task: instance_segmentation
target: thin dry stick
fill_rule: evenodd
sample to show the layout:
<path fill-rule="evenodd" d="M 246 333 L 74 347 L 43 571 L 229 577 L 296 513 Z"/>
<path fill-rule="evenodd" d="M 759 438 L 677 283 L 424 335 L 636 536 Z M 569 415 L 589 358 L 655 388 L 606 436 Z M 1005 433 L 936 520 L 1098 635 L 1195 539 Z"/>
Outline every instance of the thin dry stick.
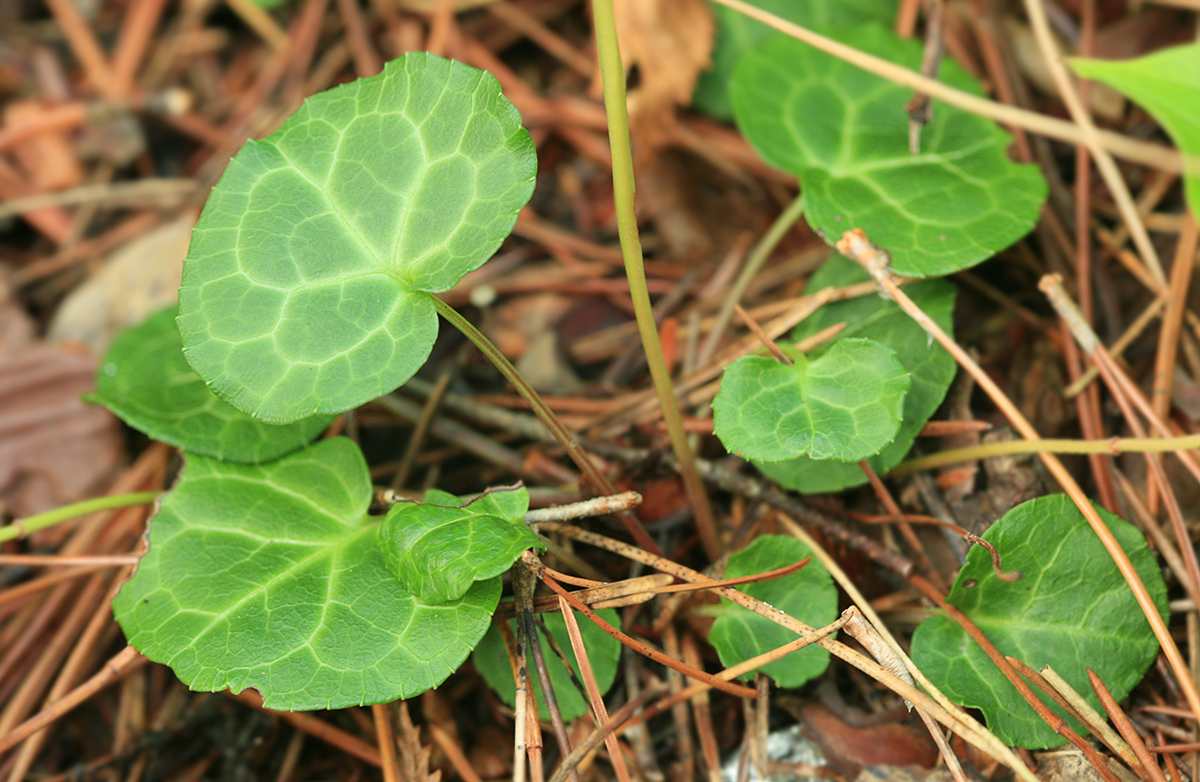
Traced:
<path fill-rule="evenodd" d="M 903 292 L 891 277 L 889 268 L 890 260 L 886 253 L 872 245 L 863 231 L 857 229 L 845 233 L 836 246 L 839 251 L 862 264 L 883 289 L 919 324 L 942 345 L 985 391 L 1022 436 L 1030 440 L 1039 440 L 1041 436 L 986 372 Z M 1072 475 L 1054 454 L 1040 454 L 1043 463 L 1075 503 L 1101 541 L 1122 574 L 1151 625 L 1191 708 L 1200 715 L 1200 693 L 1176 644 L 1139 575 L 1126 554 Z M 1084 345 L 1084 351 L 1092 352 Z"/>
<path fill-rule="evenodd" d="M 396 739 L 391 720 L 388 704 L 373 704 L 371 708 L 372 716 L 376 732 L 376 738 L 379 746 L 384 782 L 403 782 L 401 778 L 396 746 Z"/>
<path fill-rule="evenodd" d="M 1016 126 L 1041 135 L 1076 144 L 1083 143 L 1083 133 L 1076 124 L 971 95 L 880 58 L 857 50 L 783 19 L 740 0 L 713 0 L 718 4 L 728 7 L 827 53 L 904 87 L 925 92 L 933 98 L 1004 124 Z M 1128 160 L 1170 172 L 1183 172 L 1183 158 L 1177 150 L 1142 142 L 1112 132 L 1098 131 L 1098 138 L 1104 149 Z"/>
<path fill-rule="evenodd" d="M 1087 671 L 1091 685 L 1114 724 L 1140 761 L 1152 782 L 1167 782 L 1166 778 L 1158 764 L 1150 753 L 1134 727 L 1102 681 L 1089 667 Z"/>
<path fill-rule="evenodd" d="M 1040 673 L 1044 680 L 1069 702 L 1074 710 L 1093 733 L 1133 769 L 1141 765 L 1129 746 L 1097 711 L 1067 682 L 1052 668 L 1047 665 L 1041 669 Z"/>
<path fill-rule="evenodd" d="M 1162 265 L 1126 184 L 1112 157 L 1100 141 L 1097 129 L 1081 100 L 1056 48 L 1046 15 L 1044 4 L 1041 0 L 1025 0 L 1025 7 L 1036 39 L 1044 59 L 1070 115 L 1081 131 L 1082 142 L 1093 156 L 1097 167 L 1114 198 L 1134 242 L 1155 279 L 1162 283 L 1166 280 Z"/>
<path fill-rule="evenodd" d="M 785 627 L 803 637 L 816 639 L 816 643 L 860 670 L 903 697 L 927 709 L 934 718 L 951 729 L 965 740 L 1003 762 L 1026 782 L 1037 782 L 1035 778 L 1010 749 L 979 724 L 943 707 L 924 693 L 889 672 L 876 662 L 843 644 L 823 636 L 822 632 L 736 589 L 726 588 L 719 590 L 722 596 Z M 554 525 L 555 530 L 577 540 L 600 547 L 688 581 L 708 581 L 703 574 L 664 558 L 651 555 L 635 547 L 571 525 Z"/>
<path fill-rule="evenodd" d="M 574 654 L 582 678 L 585 684 L 596 720 L 598 725 L 603 725 L 609 721 L 609 716 L 597 683 L 571 606 L 565 597 L 560 596 L 560 609 L 563 615 Z M 605 739 L 605 744 L 609 752 L 610 759 L 619 782 L 630 782 L 629 772 L 616 736 L 611 733 Z"/>
<path fill-rule="evenodd" d="M 1166 420 L 1171 408 L 1172 386 L 1187 296 L 1197 252 L 1198 232 L 1195 220 L 1188 216 L 1184 222 L 1183 230 L 1178 241 L 1167 290 L 1167 304 L 1159 337 L 1152 393 L 1152 406 L 1159 417 Z M 1156 481 L 1149 481 L 1147 487 L 1147 504 L 1151 513 L 1157 514 L 1159 502 L 1158 485 Z M 1157 457 L 1150 458 L 1161 466 L 1161 459 Z"/>

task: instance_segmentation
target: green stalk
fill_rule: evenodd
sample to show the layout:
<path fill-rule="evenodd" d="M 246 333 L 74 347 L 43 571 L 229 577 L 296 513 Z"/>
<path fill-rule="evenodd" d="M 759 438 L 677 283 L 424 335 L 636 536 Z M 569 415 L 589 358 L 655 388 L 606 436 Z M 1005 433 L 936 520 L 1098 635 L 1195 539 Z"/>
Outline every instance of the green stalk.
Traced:
<path fill-rule="evenodd" d="M 525 380 L 502 352 L 468 320 L 452 307 L 433 294 L 427 294 L 439 314 L 471 341 L 514 387 L 517 391 L 530 405 L 534 413 L 548 428 L 562 448 L 583 473 L 603 495 L 610 496 L 617 493 L 605 476 L 594 465 L 579 444 L 541 397 Z M 617 514 L 628 532 L 644 550 L 652 552 L 660 551 L 634 514 L 626 511 Z"/>
<path fill-rule="evenodd" d="M 685 431 L 657 330 L 646 284 L 642 252 L 635 214 L 635 187 L 626 100 L 625 79 L 617 37 L 612 0 L 593 0 L 594 23 L 604 95 L 612 160 L 614 199 L 620 241 L 637 322 L 652 379 L 659 399 L 672 448 L 678 461 L 701 541 L 707 555 L 714 560 L 720 556 L 722 549 L 710 503 Z"/>
<path fill-rule="evenodd" d="M 0 528 L 0 542 L 22 538 L 32 533 L 81 516 L 99 512 L 153 503 L 161 492 L 150 491 L 112 495 L 86 500 L 22 519 Z"/>

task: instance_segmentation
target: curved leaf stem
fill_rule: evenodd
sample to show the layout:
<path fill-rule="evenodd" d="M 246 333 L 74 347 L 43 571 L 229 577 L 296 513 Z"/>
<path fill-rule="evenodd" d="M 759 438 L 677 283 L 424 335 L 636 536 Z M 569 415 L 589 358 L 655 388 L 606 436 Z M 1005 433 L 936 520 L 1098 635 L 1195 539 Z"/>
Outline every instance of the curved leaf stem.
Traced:
<path fill-rule="evenodd" d="M 732 289 L 723 303 L 715 322 L 703 347 L 699 354 L 701 364 L 706 363 L 715 353 L 717 344 L 732 319 L 734 312 L 752 281 L 767 259 L 787 233 L 803 215 L 804 206 L 803 195 L 799 193 L 785 210 L 779 214 L 747 259 Z"/>
<path fill-rule="evenodd" d="M 466 318 L 448 304 L 433 294 L 426 294 L 439 314 L 471 341 L 514 387 L 517 392 L 528 402 L 536 416 L 545 424 L 561 447 L 601 494 L 609 496 L 617 494 L 610 482 L 595 466 L 574 437 L 540 396 L 525 380 L 502 352 Z M 616 513 L 626 529 L 642 548 L 649 552 L 658 553 L 659 549 L 634 514 L 625 509 Z"/>
<path fill-rule="evenodd" d="M 16 520 L 10 524 L 0 528 L 0 542 L 23 538 L 32 533 L 81 516 L 99 512 L 152 503 L 161 495 L 159 491 L 149 491 L 112 495 L 86 500 L 22 519 Z"/>
<path fill-rule="evenodd" d="M 635 188 L 625 86 L 625 76 L 618 43 L 612 0 L 593 0 L 594 23 L 599 63 L 602 78 L 612 162 L 614 201 L 621 247 L 639 332 L 673 451 L 680 464 L 680 472 L 692 509 L 700 539 L 707 555 L 714 560 L 721 555 L 721 544 L 711 506 L 684 428 L 669 369 L 666 363 L 656 325 L 646 283 L 643 258 L 635 211 Z"/>

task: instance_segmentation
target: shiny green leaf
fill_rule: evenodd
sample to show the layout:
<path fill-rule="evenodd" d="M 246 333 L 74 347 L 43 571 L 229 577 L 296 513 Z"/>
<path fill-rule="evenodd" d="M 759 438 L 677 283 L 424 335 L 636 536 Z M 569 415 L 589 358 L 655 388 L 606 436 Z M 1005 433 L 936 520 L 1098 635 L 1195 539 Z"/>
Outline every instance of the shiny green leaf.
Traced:
<path fill-rule="evenodd" d="M 230 461 L 254 463 L 268 461 L 305 446 L 333 422 L 333 415 L 317 415 L 285 425 L 270 425 L 228 405 L 209 390 L 185 360 L 176 321 L 176 306 L 150 316 L 144 323 L 119 335 L 102 362 L 96 376 L 96 391 L 88 398 L 105 406 L 131 426 L 157 440 L 195 454 Z"/>
<path fill-rule="evenodd" d="M 1020 572 L 1018 580 L 1009 583 L 996 576 L 989 553 L 981 547 L 973 547 L 946 600 L 969 617 L 1003 654 L 1022 660 L 1036 670 L 1049 665 L 1102 713 L 1089 681 L 1086 668 L 1096 672 L 1119 701 L 1141 680 L 1160 648 L 1153 633 L 1123 577 L 1082 514 L 1066 495 L 1053 495 L 1020 504 L 992 526 L 983 537 L 999 552 L 1004 570 Z M 937 687 L 958 704 L 982 710 L 990 730 L 1006 744 L 1033 749 L 1060 745 L 1066 742 L 1040 718 L 959 624 L 941 613 L 920 624 L 912 641 L 912 659 Z M 1166 589 L 1160 570 L 1141 533 L 1134 526 L 1099 508 L 1101 517 L 1129 557 L 1164 618 L 1168 611 Z M 1044 698 L 1078 733 L 1086 732 L 1080 724 Z"/>
<path fill-rule="evenodd" d="M 345 438 L 333 438 L 265 465 L 240 465 L 192 456 L 151 522 L 148 553 L 112 603 L 129 643 L 152 660 L 168 665 L 187 686 L 200 691 L 258 689 L 267 707 L 285 710 L 321 709 L 386 702 L 411 697 L 439 684 L 460 665 L 486 630 L 499 599 L 500 578 L 475 583 L 458 602 L 435 604 L 411 594 L 386 567 L 378 539 L 378 519 L 366 515 L 372 494 L 366 463 L 356 446 Z"/>
<path fill-rule="evenodd" d="M 768 163 L 799 176 L 809 223 L 834 243 L 850 228 L 858 228 L 891 253 L 894 271 L 909 277 L 944 275 L 975 265 L 1024 236 L 1036 223 L 1048 188 L 1036 166 L 1015 164 L 1005 156 L 1011 137 L 991 121 L 946 104 L 934 104 L 932 121 L 922 131 L 919 155 L 910 154 L 906 106 L 913 92 L 785 36 L 779 34 L 741 57 L 730 86 L 738 127 Z M 832 31 L 841 42 L 916 70 L 921 63 L 922 47 L 875 25 Z M 979 95 L 979 86 L 954 62 L 946 59 L 940 70 L 943 82 Z"/>
<path fill-rule="evenodd" d="M 195 229 L 180 291 L 180 328 L 187 360 L 215 391 L 234 406 L 270 422 L 288 422 L 319 412 L 341 412 L 389 391 L 406 381 L 427 358 L 438 329 L 430 293 L 446 290 L 489 257 L 509 233 L 535 182 L 535 151 L 514 107 L 502 96 L 497 79 L 482 71 L 425 53 L 412 53 L 388 64 L 380 74 L 331 89 L 307 100 L 273 135 L 242 147 L 216 186 Z"/>
<path fill-rule="evenodd" d="M 791 367 L 766 357 L 746 356 L 727 367 L 713 403 L 715 432 L 729 451 L 757 461 L 780 461 L 806 454 L 823 459 L 859 460 L 874 455 L 895 438 L 900 425 L 904 397 L 910 386 L 910 377 L 890 347 L 867 339 L 848 339 L 837 342 L 816 359 L 798 355 Z"/>

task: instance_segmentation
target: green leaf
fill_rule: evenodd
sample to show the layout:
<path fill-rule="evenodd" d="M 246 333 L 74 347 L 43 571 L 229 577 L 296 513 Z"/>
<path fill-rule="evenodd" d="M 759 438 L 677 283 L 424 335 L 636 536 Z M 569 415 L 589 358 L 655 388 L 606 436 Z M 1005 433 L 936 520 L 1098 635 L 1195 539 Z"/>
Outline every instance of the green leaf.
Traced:
<path fill-rule="evenodd" d="M 908 120 L 904 109 L 913 92 L 785 36 L 779 34 L 741 57 L 730 86 L 738 127 L 768 163 L 799 176 L 809 224 L 834 242 L 848 229 L 857 227 L 890 252 L 896 273 L 912 277 L 943 275 L 972 266 L 1026 235 L 1036 222 L 1048 188 L 1036 166 L 1013 164 L 1004 153 L 1012 138 L 989 120 L 948 105 L 935 104 L 932 121 L 921 133 L 921 153 L 913 156 L 908 150 Z M 876 25 L 832 31 L 839 41 L 910 68 L 919 68 L 923 49 L 917 41 L 902 40 Z M 982 94 L 977 84 L 949 58 L 941 66 L 942 81 L 975 94 Z"/>
<path fill-rule="evenodd" d="M 511 666 L 501 635 L 493 624 L 472 654 L 472 662 L 489 687 L 509 706 L 515 706 L 515 686 Z M 576 620 L 600 691 L 606 692 L 615 680 L 622 644 L 585 618 L 580 616 Z M 561 660 L 554 652 L 543 631 L 539 628 L 538 634 L 550 679 L 563 719 L 569 721 L 589 713 L 589 705 L 576 687 Z M 568 658 L 577 681 L 582 682 L 577 662 L 574 658 L 564 619 L 559 612 L 540 614 L 554 641 Z M 536 696 L 541 720 L 550 719 L 538 677 L 530 652 L 529 676 Z M 620 627 L 620 617 L 614 609 L 601 609 L 596 612 L 613 627 Z M 509 628 L 516 637 L 515 621 L 509 620 Z"/>
<path fill-rule="evenodd" d="M 946 600 L 973 620 L 1003 654 L 1018 658 L 1037 670 L 1049 664 L 1099 711 L 1085 668 L 1095 671 L 1119 701 L 1139 682 L 1157 653 L 1158 643 L 1128 586 L 1082 514 L 1066 495 L 1055 495 L 1022 503 L 993 525 L 983 537 L 999 551 L 1004 569 L 1022 573 L 1017 581 L 1008 584 L 995 576 L 988 551 L 973 547 Z M 949 617 L 940 614 L 929 618 L 918 627 L 912 642 L 912 658 L 936 686 L 957 703 L 982 710 L 990 729 L 1006 744 L 1033 749 L 1060 745 L 1065 741 L 1044 723 L 963 629 Z M 1135 527 L 1098 507 L 1100 515 L 1131 560 L 1164 619 L 1168 611 L 1165 583 L 1143 536 Z M 1082 726 L 1044 698 L 1077 732 L 1084 733 Z"/>
<path fill-rule="evenodd" d="M 401 502 L 392 507 L 380 528 L 380 541 L 387 567 L 414 594 L 431 603 L 441 603 L 460 599 L 475 582 L 488 580 L 505 573 L 524 550 L 542 545 L 536 535 L 522 523 L 528 507 L 528 493 L 522 486 L 490 492 L 467 504 L 461 504 L 455 497 L 439 492 L 425 503 Z M 441 504 L 447 497 L 453 502 L 452 507 Z"/>
<path fill-rule="evenodd" d="M 744 592 L 811 626 L 822 627 L 837 618 L 837 594 L 831 578 L 821 562 L 815 558 L 799 570 L 784 577 L 738 587 Z M 733 666 L 795 640 L 797 635 L 774 622 L 739 605 L 723 600 L 720 606 L 721 611 L 710 630 L 709 641 L 716 649 L 725 668 Z M 788 536 L 763 535 L 748 547 L 732 555 L 724 575 L 733 578 L 757 574 L 785 567 L 812 556 L 812 551 L 803 542 Z M 797 687 L 823 673 L 829 664 L 829 653 L 819 646 L 811 645 L 764 666 L 760 670 L 773 678 L 780 687 Z M 752 678 L 752 672 L 742 678 Z"/>
<path fill-rule="evenodd" d="M 791 367 L 766 357 L 746 356 L 731 364 L 725 371 L 719 391 L 713 402 L 715 432 L 727 449 L 746 458 L 761 461 L 782 461 L 805 453 L 817 458 L 835 458 L 848 461 L 862 459 L 875 454 L 895 437 L 900 425 L 904 397 L 910 386 L 910 378 L 891 348 L 868 339 L 841 340 L 814 360 L 799 354 Z"/>
<path fill-rule="evenodd" d="M 405 382 L 427 358 L 438 328 L 429 293 L 446 290 L 489 257 L 509 233 L 534 184 L 536 161 L 533 143 L 494 77 L 471 67 L 424 53 L 412 53 L 388 64 L 381 73 L 311 97 L 273 135 L 247 144 L 230 163 L 198 222 L 184 267 L 179 324 L 188 361 L 219 395 L 238 408 L 270 422 L 287 422 L 318 412 L 340 412 L 388 392 Z"/>
<path fill-rule="evenodd" d="M 268 461 L 307 445 L 332 422 L 334 415 L 314 416 L 281 426 L 267 424 L 233 408 L 213 394 L 185 361 L 176 322 L 177 308 L 172 307 L 148 317 L 140 326 L 123 332 L 114 342 L 96 374 L 96 391 L 88 399 L 104 405 L 131 426 L 157 440 L 195 454 L 230 461 L 254 463 Z"/>
<path fill-rule="evenodd" d="M 486 629 L 499 599 L 500 578 L 475 583 L 459 602 L 436 605 L 412 595 L 387 569 L 377 536 L 377 520 L 366 515 L 372 493 L 365 461 L 356 446 L 345 438 L 334 438 L 259 467 L 239 465 L 193 456 L 151 523 L 148 553 L 113 602 L 114 612 L 131 644 L 152 660 L 169 665 L 186 685 L 200 691 L 258 689 L 267 707 L 285 710 L 323 709 L 384 702 L 414 696 L 441 683 L 465 658 Z"/>
<path fill-rule="evenodd" d="M 1184 155 L 1184 181 L 1186 200 L 1193 214 L 1200 214 L 1200 44 L 1195 43 L 1164 49 L 1141 58 L 1125 61 L 1109 61 L 1070 57 L 1067 62 L 1082 77 L 1099 81 L 1123 93 L 1144 107 L 1163 127 Z"/>
<path fill-rule="evenodd" d="M 826 305 L 804 320 L 790 336 L 792 341 L 800 341 L 838 323 L 848 324 L 830 345 L 842 339 L 857 337 L 870 338 L 891 348 L 912 379 L 911 388 L 904 398 L 903 419 L 895 439 L 880 452 L 867 460 L 877 475 L 884 475 L 904 458 L 921 429 L 941 403 L 956 371 L 956 364 L 947 351 L 929 338 L 927 333 L 892 301 L 875 296 L 865 296 Z M 786 488 L 806 494 L 833 492 L 867 483 L 867 478 L 857 463 L 834 460 L 816 460 L 802 456 L 785 462 L 755 464 L 759 470 Z M 928 280 L 906 286 L 905 291 L 930 318 L 952 337 L 955 287 L 946 280 Z M 869 274 L 859 265 L 839 255 L 831 258 L 813 276 L 806 290 L 813 293 L 828 287 L 840 287 L 869 280 Z"/>
<path fill-rule="evenodd" d="M 729 97 L 729 82 L 738 58 L 745 52 L 772 35 L 773 29 L 725 6 L 711 4 L 716 29 L 710 69 L 701 72 L 693 97 L 693 106 L 716 119 L 731 120 L 734 112 Z M 782 0 L 754 0 L 750 4 L 806 28 L 843 27 L 876 21 L 890 26 L 895 13 L 895 4 L 887 0 Z"/>

